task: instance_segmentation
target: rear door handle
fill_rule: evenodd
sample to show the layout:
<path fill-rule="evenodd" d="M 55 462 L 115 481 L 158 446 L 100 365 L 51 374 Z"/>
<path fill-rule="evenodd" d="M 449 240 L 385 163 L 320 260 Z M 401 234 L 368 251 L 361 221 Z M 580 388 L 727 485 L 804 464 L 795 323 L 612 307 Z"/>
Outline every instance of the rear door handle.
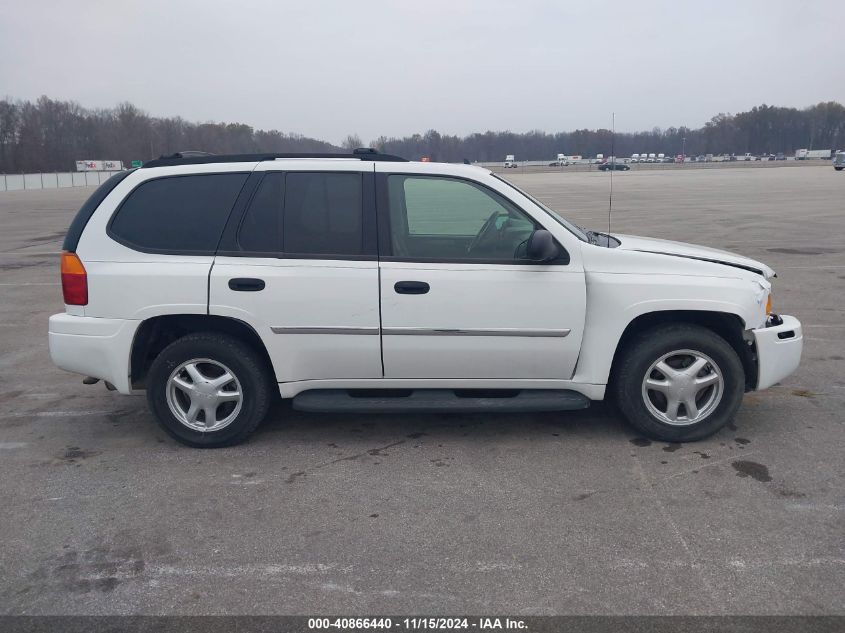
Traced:
<path fill-rule="evenodd" d="M 419 281 L 400 281 L 395 283 L 394 288 L 395 292 L 399 294 L 404 294 L 419 295 L 428 293 L 430 287 L 428 283 Z"/>
<path fill-rule="evenodd" d="M 255 278 L 234 278 L 229 280 L 228 285 L 231 290 L 235 291 L 254 292 L 263 290 L 265 288 L 265 284 L 264 280 Z"/>

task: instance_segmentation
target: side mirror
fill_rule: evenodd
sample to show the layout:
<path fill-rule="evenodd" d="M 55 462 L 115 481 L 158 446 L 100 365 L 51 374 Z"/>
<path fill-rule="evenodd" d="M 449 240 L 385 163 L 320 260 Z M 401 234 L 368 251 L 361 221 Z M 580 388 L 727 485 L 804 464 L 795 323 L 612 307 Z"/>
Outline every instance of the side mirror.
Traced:
<path fill-rule="evenodd" d="M 560 250 L 551 233 L 544 229 L 537 229 L 531 235 L 526 245 L 526 257 L 531 260 L 541 262 L 550 261 L 558 257 Z"/>

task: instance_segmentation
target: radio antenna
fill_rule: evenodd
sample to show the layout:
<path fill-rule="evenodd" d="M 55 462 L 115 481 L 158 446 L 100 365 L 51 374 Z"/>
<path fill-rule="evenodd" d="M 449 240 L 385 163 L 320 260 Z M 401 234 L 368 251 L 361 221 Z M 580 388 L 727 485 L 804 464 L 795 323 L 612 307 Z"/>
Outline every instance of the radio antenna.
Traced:
<path fill-rule="evenodd" d="M 608 230 L 607 228 L 608 235 L 608 239 L 607 243 L 609 248 L 610 242 L 609 236 L 611 229 L 612 206 L 613 192 L 613 177 L 615 169 L 616 158 L 615 153 L 615 111 L 612 115 L 612 125 L 611 148 L 610 180 L 609 204 L 608 209 Z"/>

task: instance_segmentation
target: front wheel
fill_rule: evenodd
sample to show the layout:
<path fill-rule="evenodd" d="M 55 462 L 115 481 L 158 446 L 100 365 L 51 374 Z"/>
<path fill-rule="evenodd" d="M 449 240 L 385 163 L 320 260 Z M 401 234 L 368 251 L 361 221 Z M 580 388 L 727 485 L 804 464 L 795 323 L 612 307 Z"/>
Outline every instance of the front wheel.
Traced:
<path fill-rule="evenodd" d="M 147 397 L 149 406 L 164 430 L 180 442 L 190 446 L 212 448 L 237 444 L 250 435 L 266 415 L 270 404 L 272 380 L 269 371 L 262 359 L 252 348 L 234 337 L 217 333 L 208 332 L 187 335 L 168 345 L 153 361 L 147 380 Z"/>
<path fill-rule="evenodd" d="M 678 442 L 702 439 L 715 433 L 731 420 L 740 406 L 745 386 L 744 370 L 737 353 L 724 339 L 712 331 L 693 324 L 674 324 L 655 327 L 636 336 L 624 349 L 613 377 L 613 394 L 619 408 L 629 423 L 640 432 L 654 439 L 671 442 Z"/>

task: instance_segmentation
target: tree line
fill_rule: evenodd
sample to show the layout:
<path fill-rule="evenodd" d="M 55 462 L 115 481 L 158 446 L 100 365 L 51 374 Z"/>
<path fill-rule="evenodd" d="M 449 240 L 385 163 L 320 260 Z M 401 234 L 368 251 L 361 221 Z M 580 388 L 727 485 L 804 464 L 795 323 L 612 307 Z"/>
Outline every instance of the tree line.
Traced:
<path fill-rule="evenodd" d="M 268 152 L 336 152 L 365 145 L 357 135 L 351 134 L 338 147 L 328 142 L 278 130 L 259 130 L 242 123 L 195 123 L 176 117 L 152 117 L 128 102 L 109 109 L 87 109 L 74 102 L 55 100 L 44 96 L 35 101 L 0 100 L 0 173 L 74 170 L 76 160 L 89 159 L 123 160 L 124 164 L 182 150 L 201 150 L 217 154 Z M 425 157 L 435 161 L 502 161 L 507 153 L 522 159 L 554 159 L 558 153 L 593 157 L 597 154 L 627 156 L 633 153 L 699 154 L 790 153 L 799 148 L 845 149 L 845 106 L 836 102 L 827 102 L 801 109 L 762 105 L 737 114 L 718 114 L 700 128 L 675 127 L 639 132 L 614 133 L 605 129 L 549 133 L 537 130 L 524 133 L 487 131 L 466 136 L 442 135 L 434 130 L 401 138 L 383 136 L 372 141 L 369 146 L 413 160 Z"/>
<path fill-rule="evenodd" d="M 74 102 L 54 100 L 42 95 L 36 102 L 0 100 L 0 172 L 73 171 L 77 160 L 121 160 L 127 166 L 134 160 L 144 160 L 183 150 L 199 150 L 219 154 L 269 152 L 331 152 L 340 150 L 332 144 L 300 135 L 272 130 L 256 130 L 242 123 L 198 123 L 186 121 L 180 117 L 151 117 L 130 103 L 122 103 L 114 108 L 89 110 Z"/>
<path fill-rule="evenodd" d="M 442 135 L 435 130 L 402 138 L 381 137 L 373 143 L 378 149 L 412 159 L 428 156 L 432 160 L 455 161 L 502 161 L 507 154 L 513 154 L 519 159 L 554 159 L 558 153 L 593 157 L 597 154 L 621 156 L 630 156 L 634 153 L 664 153 L 668 155 L 733 154 L 768 154 L 782 152 L 789 154 L 800 148 L 817 149 L 845 149 L 845 106 L 836 102 L 826 102 L 802 109 L 762 105 L 738 114 L 718 114 L 700 128 L 674 127 L 663 129 L 655 127 L 651 131 L 615 133 L 608 129 L 581 129 L 569 132 L 549 133 L 537 130 L 525 133 L 495 132 L 476 133 L 465 137 Z"/>

